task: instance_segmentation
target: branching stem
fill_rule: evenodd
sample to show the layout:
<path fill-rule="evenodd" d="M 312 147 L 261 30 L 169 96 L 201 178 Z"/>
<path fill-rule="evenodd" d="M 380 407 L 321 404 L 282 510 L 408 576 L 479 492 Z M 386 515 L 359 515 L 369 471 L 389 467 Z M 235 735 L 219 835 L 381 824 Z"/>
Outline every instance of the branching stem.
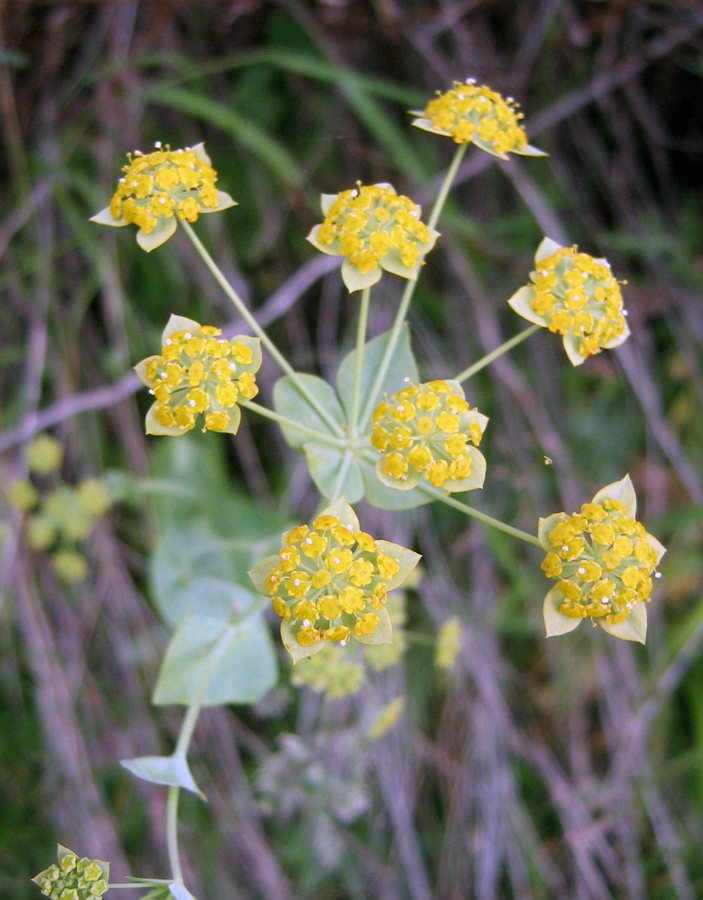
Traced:
<path fill-rule="evenodd" d="M 298 374 L 283 356 L 251 313 L 210 255 L 186 220 L 181 220 L 181 224 L 196 250 L 215 279 L 232 302 L 239 313 L 258 337 L 283 371 L 289 376 L 299 392 L 326 423 L 334 433 L 341 434 L 340 427 L 307 389 L 300 379 Z"/>

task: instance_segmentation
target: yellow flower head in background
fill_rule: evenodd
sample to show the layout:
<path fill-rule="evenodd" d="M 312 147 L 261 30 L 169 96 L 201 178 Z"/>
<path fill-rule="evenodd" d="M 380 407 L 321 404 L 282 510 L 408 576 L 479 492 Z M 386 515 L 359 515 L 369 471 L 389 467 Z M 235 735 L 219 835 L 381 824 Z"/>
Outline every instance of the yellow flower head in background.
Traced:
<path fill-rule="evenodd" d="M 510 306 L 525 319 L 562 335 L 565 351 L 574 366 L 580 365 L 591 355 L 597 354 L 603 349 L 612 349 L 623 343 L 630 335 L 619 282 L 613 277 L 608 260 L 594 258 L 578 251 L 576 246 L 562 247 L 546 237 L 540 245 L 535 256 L 536 270 L 530 273 L 530 284 L 519 289 L 508 301 Z"/>
<path fill-rule="evenodd" d="M 429 228 L 420 220 L 421 208 L 406 196 L 397 194 L 392 186 L 385 184 L 363 186 L 359 182 L 356 188 L 333 195 L 322 195 L 321 207 L 326 220 L 313 228 L 307 239 L 319 250 L 329 255 L 341 255 L 345 257 L 342 267 L 342 276 L 347 289 L 352 292 L 371 286 L 379 281 L 384 270 L 414 281 L 423 263 L 423 258 L 434 245 L 439 233 Z"/>
<path fill-rule="evenodd" d="M 190 149 L 166 150 L 157 142 L 155 151 L 147 154 L 136 151 L 128 156 L 130 161 L 123 169 L 124 174 L 109 205 L 89 221 L 118 228 L 134 223 L 138 228 L 137 241 L 144 250 L 149 252 L 164 243 L 175 232 L 178 219 L 194 223 L 200 214 L 216 212 L 237 205 L 230 196 L 216 188 L 217 174 L 201 143 Z"/>
<path fill-rule="evenodd" d="M 144 360 L 134 367 L 140 379 L 148 387 L 155 400 L 146 417 L 146 434 L 179 436 L 194 428 L 199 416 L 204 415 L 203 432 L 208 430 L 236 434 L 241 418 L 241 411 L 237 403 L 239 399 L 251 400 L 258 392 L 255 375 L 261 365 L 262 357 L 259 339 L 247 336 L 237 336 L 229 340 L 221 339 L 221 329 L 210 326 L 202 326 L 188 318 L 172 315 L 163 333 L 161 354 Z"/>
<path fill-rule="evenodd" d="M 539 538 L 547 554 L 541 566 L 547 577 L 557 580 L 557 585 L 549 591 L 544 602 L 544 617 L 547 637 L 573 631 L 587 616 L 617 638 L 644 643 L 646 635 L 646 607 L 653 585 L 653 577 L 658 578 L 657 566 L 666 550 L 636 519 L 636 498 L 630 477 L 626 477 L 602 489 L 575 514 L 557 513 L 539 521 Z"/>
<path fill-rule="evenodd" d="M 345 645 L 351 638 L 363 644 L 382 644 L 391 641 L 391 620 L 385 607 L 388 593 L 402 584 L 418 562 L 419 555 L 394 543 L 376 540 L 370 535 L 360 530 L 358 518 L 343 498 L 321 512 L 311 525 L 296 526 L 283 535 L 281 552 L 262 561 L 248 573 L 256 589 L 271 598 L 274 610 L 282 619 L 281 635 L 284 645 L 295 661 L 316 654 L 329 641 Z"/>
<path fill-rule="evenodd" d="M 432 485 L 448 492 L 466 491 L 482 487 L 486 469 L 485 459 L 477 448 L 489 419 L 467 404 L 461 385 L 455 381 L 437 380 L 419 385 L 410 384 L 378 405 L 373 415 L 372 444 L 383 456 L 376 466 L 377 477 L 386 485 L 402 490 L 409 490 L 416 486 L 423 476 Z"/>
<path fill-rule="evenodd" d="M 528 156 L 543 156 L 547 154 L 528 144 L 526 134 L 521 122 L 523 117 L 518 105 L 512 98 L 505 99 L 497 92 L 485 86 L 477 86 L 473 79 L 469 79 L 464 83 L 454 81 L 452 89 L 444 93 L 437 92 L 437 97 L 428 104 L 424 111 L 413 111 L 413 115 L 419 116 L 411 124 L 424 130 L 452 138 L 456 144 L 472 143 L 489 153 L 503 159 L 508 159 L 507 153 L 513 153 Z"/>
<path fill-rule="evenodd" d="M 84 857 L 79 859 L 73 851 L 59 844 L 58 849 L 58 864 L 53 864 L 30 880 L 40 887 L 42 894 L 52 900 L 99 900 L 108 889 L 109 881 L 109 863 Z"/>

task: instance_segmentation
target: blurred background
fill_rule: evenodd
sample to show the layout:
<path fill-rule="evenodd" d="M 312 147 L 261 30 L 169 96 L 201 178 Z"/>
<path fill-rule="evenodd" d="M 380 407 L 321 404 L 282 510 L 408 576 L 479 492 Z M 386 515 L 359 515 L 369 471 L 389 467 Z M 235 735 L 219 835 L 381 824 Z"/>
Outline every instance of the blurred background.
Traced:
<path fill-rule="evenodd" d="M 245 415 L 238 438 L 196 434 L 175 442 L 143 437 L 147 392 L 139 392 L 130 366 L 154 351 L 170 311 L 244 331 L 182 231 L 150 256 L 138 250 L 132 229 L 108 231 L 86 221 L 109 201 L 128 150 L 205 143 L 223 187 L 240 206 L 198 221 L 195 229 L 295 367 L 330 378 L 354 339 L 357 303 L 342 288 L 336 260 L 318 256 L 304 238 L 319 218 L 319 194 L 382 180 L 429 206 L 453 152 L 452 143 L 410 127 L 408 111 L 470 76 L 521 102 L 530 140 L 550 157 L 499 162 L 473 148 L 466 157 L 410 310 L 413 346 L 427 378 L 455 374 L 524 326 L 505 301 L 525 280 L 543 235 L 609 259 L 623 287 L 633 335 L 626 344 L 573 370 L 555 336 L 542 332 L 469 382 L 466 396 L 491 418 L 483 447 L 489 466 L 485 490 L 468 501 L 531 532 L 539 515 L 575 508 L 629 471 L 639 496 L 638 518 L 669 548 L 649 615 L 647 648 L 622 644 L 589 627 L 546 643 L 540 613 L 547 585 L 538 552 L 442 507 L 394 514 L 359 505 L 364 528 L 424 553 L 421 575 L 396 612 L 397 651 L 384 660 L 312 673 L 281 658 L 280 684 L 255 706 L 204 711 L 195 736 L 192 767 L 210 802 L 184 797 L 181 834 L 189 885 L 197 897 L 281 900 L 491 900 L 515 898 L 691 900 L 703 896 L 703 302 L 703 6 L 694 0 L 439 0 L 60 2 L 0 2 L 0 489 L 27 476 L 27 442 L 47 430 L 64 445 L 63 463 L 37 489 L 101 477 L 118 500 L 85 542 L 88 577 L 69 583 L 25 537 L 21 514 L 6 497 L 0 506 L 0 896 L 19 900 L 40 894 L 28 879 L 53 861 L 56 840 L 83 854 L 111 860 L 112 874 L 165 876 L 164 790 L 130 778 L 119 758 L 170 752 L 183 711 L 149 704 L 169 634 L 159 611 L 160 594 L 171 589 L 192 523 L 224 540 L 246 533 L 274 534 L 314 513 L 319 499 L 303 462 L 266 421 Z M 370 331 L 389 328 L 403 284 L 388 276 L 374 292 Z M 437 635 L 449 619 L 460 624 L 459 656 L 438 652 Z M 278 370 L 267 358 L 257 380 L 267 404 Z"/>

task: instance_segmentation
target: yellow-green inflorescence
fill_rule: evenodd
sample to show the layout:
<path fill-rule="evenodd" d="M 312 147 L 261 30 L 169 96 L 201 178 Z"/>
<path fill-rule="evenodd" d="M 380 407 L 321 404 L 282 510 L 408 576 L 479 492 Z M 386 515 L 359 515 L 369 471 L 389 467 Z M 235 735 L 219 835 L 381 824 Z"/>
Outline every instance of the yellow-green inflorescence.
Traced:
<path fill-rule="evenodd" d="M 58 864 L 53 864 L 32 879 L 40 888 L 43 895 L 54 900 L 99 900 L 108 889 L 109 875 L 109 864 L 100 860 L 93 860 L 86 857 L 78 858 L 76 854 L 61 845 L 58 845 Z"/>
<path fill-rule="evenodd" d="M 444 93 L 437 92 L 436 98 L 431 101 L 423 111 L 413 111 L 417 117 L 412 124 L 424 130 L 452 138 L 456 144 L 472 143 L 491 154 L 506 160 L 509 153 L 531 156 L 545 156 L 543 152 L 529 145 L 522 121 L 523 116 L 517 103 L 511 98 L 504 99 L 501 94 L 485 86 L 478 86 L 472 78 L 464 82 L 454 82 L 452 89 Z"/>
<path fill-rule="evenodd" d="M 323 223 L 313 228 L 307 239 L 319 250 L 329 255 L 341 255 L 345 257 L 342 267 L 342 276 L 347 289 L 351 292 L 371 286 L 379 281 L 384 270 L 414 281 L 423 263 L 424 257 L 434 245 L 439 234 L 420 220 L 421 208 L 406 196 L 397 194 L 390 184 L 363 185 L 359 182 L 357 187 L 334 195 L 322 195 Z"/>
<path fill-rule="evenodd" d="M 376 473 L 383 484 L 403 490 L 411 490 L 424 477 L 431 485 L 449 492 L 465 491 L 482 487 L 486 469 L 485 459 L 478 449 L 488 420 L 486 416 L 469 407 L 460 384 L 456 381 L 437 380 L 417 385 L 410 383 L 390 398 L 386 397 L 377 407 L 373 415 L 372 445 L 383 455 L 376 465 Z"/>
<path fill-rule="evenodd" d="M 295 526 L 283 535 L 281 549 L 278 554 L 267 558 L 249 572 L 256 589 L 270 597 L 275 611 L 282 619 L 281 633 L 284 645 L 294 660 L 313 655 L 329 641 L 345 645 L 350 638 L 364 644 L 387 643 L 391 638 L 391 621 L 385 606 L 388 592 L 400 586 L 418 562 L 419 555 L 394 543 L 377 540 L 361 529 L 353 509 L 341 498 L 319 514 L 310 527 L 303 525 Z"/>
<path fill-rule="evenodd" d="M 405 624 L 406 620 L 405 601 L 403 593 L 399 591 L 389 596 L 385 606 L 391 620 L 393 639 L 391 643 L 368 646 L 355 642 L 353 646 L 341 648 L 340 644 L 330 641 L 325 642 L 322 650 L 313 657 L 296 666 L 293 675 L 293 683 L 298 686 L 305 685 L 317 692 L 324 693 L 328 699 L 336 699 L 356 693 L 365 683 L 368 670 L 383 671 L 397 664 L 402 656 L 406 645 Z"/>
<path fill-rule="evenodd" d="M 653 578 L 658 578 L 657 566 L 666 550 L 636 519 L 636 499 L 630 477 L 626 477 L 602 489 L 575 514 L 557 513 L 539 521 L 539 538 L 547 553 L 541 567 L 547 576 L 558 581 L 545 599 L 544 614 L 547 636 L 561 634 L 575 629 L 582 619 L 589 617 L 609 633 L 622 639 L 644 642 L 646 634 L 646 608 L 653 586 Z"/>
<path fill-rule="evenodd" d="M 76 486 L 56 482 L 55 474 L 61 465 L 64 450 L 59 442 L 46 433 L 33 439 L 27 451 L 28 468 L 32 476 L 38 476 L 41 482 L 38 489 L 29 481 L 13 481 L 4 490 L 4 498 L 8 505 L 26 513 L 22 523 L 22 532 L 28 547 L 36 553 L 49 552 L 51 567 L 64 582 L 80 582 L 88 575 L 88 562 L 80 550 L 81 545 L 95 529 L 98 521 L 113 503 L 107 486 L 98 478 L 86 478 Z M 54 483 L 48 490 L 46 486 L 48 477 L 54 477 Z"/>
<path fill-rule="evenodd" d="M 579 252 L 577 246 L 563 247 L 546 237 L 540 245 L 535 256 L 536 270 L 530 273 L 530 284 L 519 289 L 508 302 L 519 315 L 562 336 L 565 350 L 572 364 L 576 366 L 603 349 L 611 349 L 623 343 L 630 335 L 619 282 L 613 277 L 608 261 Z"/>
<path fill-rule="evenodd" d="M 148 252 L 163 244 L 175 231 L 178 218 L 193 223 L 202 214 L 220 211 L 236 205 L 230 196 L 216 188 L 217 174 L 202 144 L 189 148 L 174 150 L 157 143 L 155 151 L 145 154 L 138 151 L 128 155 L 129 163 L 123 167 L 124 176 L 119 179 L 118 186 L 109 205 L 90 220 L 107 226 L 122 227 L 132 223 L 138 227 L 137 242 Z"/>
<path fill-rule="evenodd" d="M 236 434 L 241 418 L 239 399 L 250 400 L 258 393 L 255 376 L 261 364 L 262 358 L 259 339 L 248 336 L 237 336 L 228 340 L 221 337 L 221 330 L 213 326 L 205 326 L 184 317 L 172 315 L 162 335 L 161 354 L 141 361 L 134 369 L 156 399 L 146 417 L 147 434 L 179 436 L 194 428 L 200 415 L 204 416 L 202 431 L 208 430 Z"/>

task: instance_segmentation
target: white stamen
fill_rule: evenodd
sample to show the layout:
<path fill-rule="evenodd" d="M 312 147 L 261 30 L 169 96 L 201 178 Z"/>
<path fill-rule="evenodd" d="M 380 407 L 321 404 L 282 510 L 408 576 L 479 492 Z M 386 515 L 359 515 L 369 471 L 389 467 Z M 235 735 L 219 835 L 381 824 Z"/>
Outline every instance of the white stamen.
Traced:
<path fill-rule="evenodd" d="M 310 624 L 310 620 L 306 618 L 306 619 L 303 620 L 303 626 L 305 627 L 309 627 L 311 623 Z"/>
<path fill-rule="evenodd" d="M 185 332 L 184 337 L 186 340 L 190 340 L 192 336 L 190 332 Z"/>
<path fill-rule="evenodd" d="M 188 405 L 191 407 L 195 407 L 195 401 L 191 399 L 192 400 L 188 401 Z"/>
<path fill-rule="evenodd" d="M 169 346 L 173 343 L 172 342 L 170 338 L 167 338 L 165 342 L 166 347 L 167 346 Z"/>

